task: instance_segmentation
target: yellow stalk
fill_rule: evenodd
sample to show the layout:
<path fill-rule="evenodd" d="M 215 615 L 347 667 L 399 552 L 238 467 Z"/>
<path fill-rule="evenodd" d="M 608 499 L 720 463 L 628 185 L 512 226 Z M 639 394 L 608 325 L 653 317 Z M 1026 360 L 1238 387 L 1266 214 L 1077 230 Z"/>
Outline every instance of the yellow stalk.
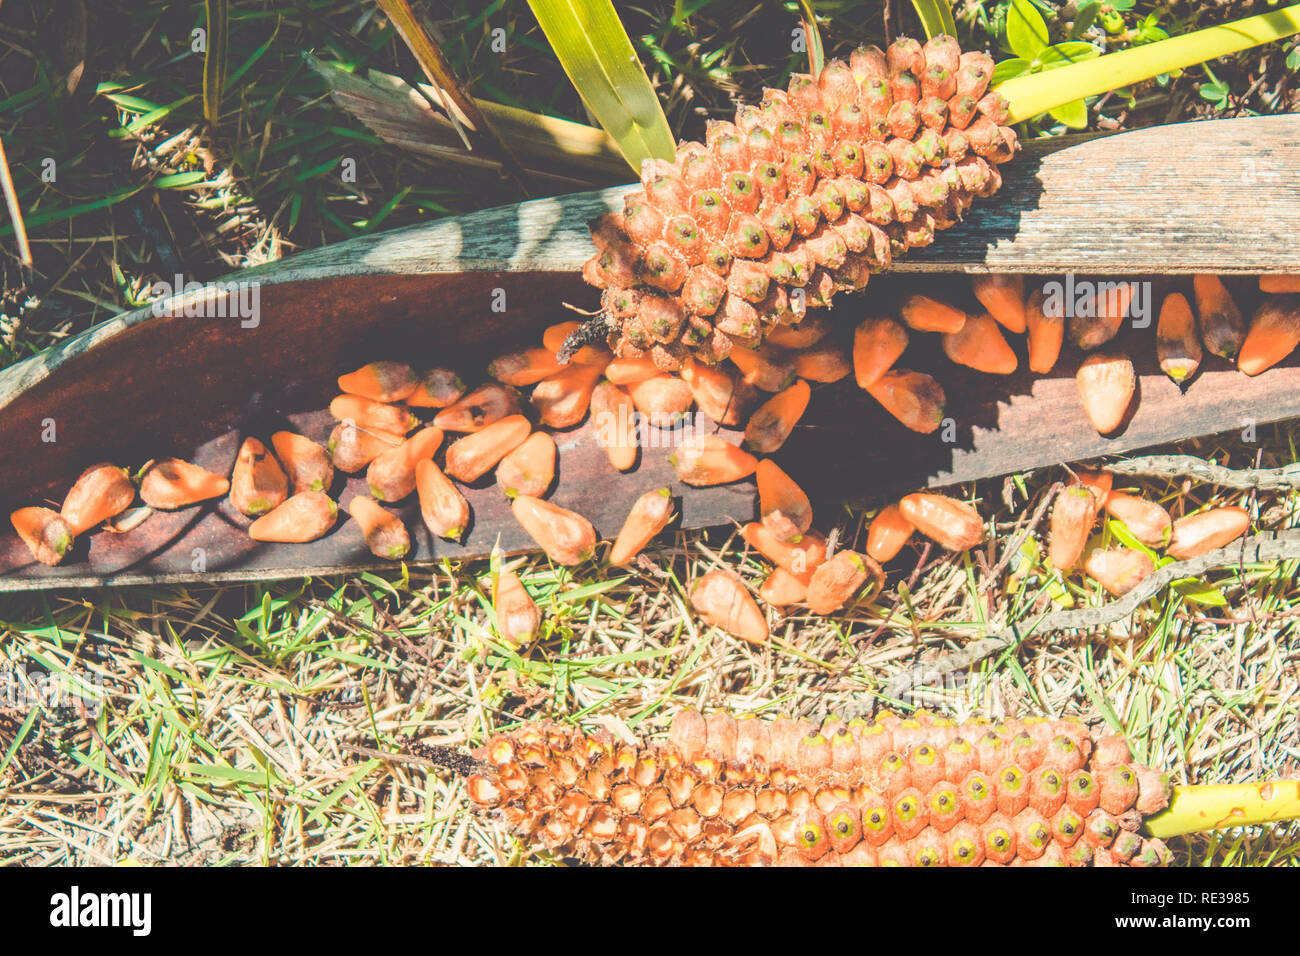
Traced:
<path fill-rule="evenodd" d="M 1085 97 L 1098 95 L 1166 73 L 1300 33 L 1300 3 L 1283 9 L 1124 50 L 1059 68 L 1013 78 L 1001 84 L 997 89 L 1011 103 L 1011 122 L 1019 122 Z"/>
<path fill-rule="evenodd" d="M 1176 787 L 1169 808 L 1145 821 L 1145 831 L 1153 837 L 1164 838 L 1202 831 L 1270 823 L 1300 818 L 1300 778 L 1243 784 L 1207 785 Z"/>

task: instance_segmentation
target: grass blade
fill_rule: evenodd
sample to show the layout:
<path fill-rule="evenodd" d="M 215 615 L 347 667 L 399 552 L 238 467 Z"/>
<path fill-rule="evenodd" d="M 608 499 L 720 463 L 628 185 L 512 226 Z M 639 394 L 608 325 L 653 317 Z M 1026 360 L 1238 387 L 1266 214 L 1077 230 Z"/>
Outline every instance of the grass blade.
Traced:
<path fill-rule="evenodd" d="M 1011 122 L 1019 122 L 1085 97 L 1097 95 L 1166 73 L 1300 33 L 1300 3 L 1280 10 L 1197 31 L 1042 72 L 1013 78 L 998 86 L 998 91 L 1011 103 Z"/>
<path fill-rule="evenodd" d="M 220 116 L 220 106 L 226 82 L 229 0 L 205 0 L 206 20 L 206 39 L 203 72 L 203 99 L 205 119 L 211 128 L 217 126 Z"/>
<path fill-rule="evenodd" d="M 600 124 L 613 138 L 628 163 L 638 174 L 643 160 L 650 158 L 672 160 L 676 152 L 674 139 L 658 98 L 613 7 L 609 0 L 529 0 L 529 4 L 572 83 Z"/>
<path fill-rule="evenodd" d="M 945 0 L 912 0 L 913 6 L 928 38 L 940 35 L 956 36 L 956 26 L 950 4 Z"/>

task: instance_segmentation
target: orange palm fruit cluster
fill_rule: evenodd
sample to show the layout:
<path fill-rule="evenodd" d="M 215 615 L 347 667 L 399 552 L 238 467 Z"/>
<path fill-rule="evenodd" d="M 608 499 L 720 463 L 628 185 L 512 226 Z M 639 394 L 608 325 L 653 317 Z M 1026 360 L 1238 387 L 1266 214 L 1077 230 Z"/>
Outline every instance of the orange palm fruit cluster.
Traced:
<path fill-rule="evenodd" d="M 619 740 L 604 730 L 590 734 L 556 723 L 532 723 L 490 737 L 474 752 L 464 787 L 472 803 L 528 844 L 586 863 L 637 865 L 1167 866 L 1171 855 L 1160 840 L 1142 836 L 1143 821 L 1168 807 L 1172 790 L 1166 776 L 1135 761 L 1123 737 L 1095 735 L 1078 721 L 1035 718 L 959 723 L 921 711 L 905 718 L 886 713 L 871 721 L 772 721 L 686 711 L 677 713 L 665 740 Z M 723 582 L 731 572 L 713 571 L 698 581 L 694 593 L 721 602 L 720 613 L 731 618 L 754 615 L 726 605 L 747 593 Z"/>
<path fill-rule="evenodd" d="M 1018 146 L 1005 99 L 987 90 L 994 61 L 982 52 L 962 53 L 954 37 L 937 36 L 924 43 L 901 37 L 884 50 L 862 46 L 847 59 L 828 61 L 818 77 L 795 73 L 787 90 L 765 90 L 760 104 L 740 107 L 733 122 L 712 122 L 704 143 L 682 143 L 673 160 L 644 163 L 639 191 L 626 195 L 623 213 L 604 215 L 590 225 L 597 253 L 583 268 L 583 279 L 602 290 L 603 324 L 613 329 L 608 342 L 619 357 L 647 357 L 666 370 L 676 370 L 688 356 L 712 363 L 761 347 L 774 329 L 800 325 L 809 311 L 829 306 L 838 291 L 858 289 L 906 249 L 929 244 L 937 231 L 956 223 L 977 196 L 991 195 L 1001 183 L 996 164 L 1012 158 Z"/>

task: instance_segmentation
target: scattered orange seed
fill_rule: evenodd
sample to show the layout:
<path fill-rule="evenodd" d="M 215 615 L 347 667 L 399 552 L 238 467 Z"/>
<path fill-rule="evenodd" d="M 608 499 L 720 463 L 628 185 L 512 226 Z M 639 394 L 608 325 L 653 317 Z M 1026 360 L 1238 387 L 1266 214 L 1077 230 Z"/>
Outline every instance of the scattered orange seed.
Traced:
<path fill-rule="evenodd" d="M 753 547 L 775 564 L 798 576 L 810 575 L 826 558 L 826 542 L 824 537 L 815 531 L 809 531 L 803 534 L 798 542 L 784 542 L 777 538 L 766 526 L 759 522 L 750 522 L 742 527 L 742 535 L 747 543 Z"/>
<path fill-rule="evenodd" d="M 674 427 L 693 405 L 693 394 L 688 384 L 675 374 L 662 373 L 627 386 L 627 391 L 638 410 L 656 427 Z"/>
<path fill-rule="evenodd" d="M 305 491 L 293 495 L 267 513 L 258 518 L 249 526 L 248 533 L 252 539 L 265 542 L 301 543 L 317 540 L 325 534 L 334 526 L 337 516 L 337 505 L 327 494 L 316 491 Z"/>
<path fill-rule="evenodd" d="M 350 421 L 363 428 L 372 429 L 393 433 L 404 434 L 419 422 L 406 407 L 387 404 L 355 395 L 343 394 L 332 400 L 329 407 L 331 415 L 337 420 L 343 422 Z"/>
<path fill-rule="evenodd" d="M 942 388 L 934 378 L 924 373 L 901 369 L 891 369 L 883 374 L 865 390 L 896 419 L 911 430 L 928 434 L 937 430 L 944 419 L 945 396 Z"/>
<path fill-rule="evenodd" d="M 948 304 L 924 295 L 914 294 L 907 296 L 900 305 L 900 314 L 904 324 L 917 331 L 947 333 L 959 331 L 967 320 L 967 315 L 964 311 Z"/>
<path fill-rule="evenodd" d="M 1070 316 L 1068 324 L 1069 335 L 1076 346 L 1083 350 L 1092 350 L 1113 339 L 1118 333 L 1129 308 L 1136 286 L 1131 282 L 1100 282 L 1093 298 L 1083 300 L 1087 307 L 1073 312 Z"/>
<path fill-rule="evenodd" d="M 386 403 L 401 401 L 414 393 L 421 382 L 414 369 L 404 363 L 389 361 L 376 361 L 368 364 L 353 372 L 338 377 L 338 387 L 342 392 Z"/>
<path fill-rule="evenodd" d="M 513 571 L 501 570 L 495 576 L 492 595 L 494 614 L 498 636 L 512 647 L 518 648 L 531 643 L 537 636 L 540 630 L 542 618 L 541 611 L 528 593 L 519 577 Z"/>
<path fill-rule="evenodd" d="M 1171 532 L 1172 522 L 1171 516 L 1161 505 L 1130 494 L 1112 491 L 1105 500 L 1105 509 L 1110 515 L 1122 522 L 1137 539 L 1150 547 L 1163 548 L 1168 544 Z"/>
<path fill-rule="evenodd" d="M 1180 293 L 1172 293 L 1166 297 L 1162 304 L 1157 327 L 1156 350 L 1161 370 L 1176 383 L 1184 384 L 1194 376 L 1200 364 L 1202 356 L 1201 343 L 1196 331 L 1195 319 L 1186 297 Z"/>
<path fill-rule="evenodd" d="M 881 509 L 872 521 L 868 529 L 867 553 L 874 560 L 882 564 L 894 559 L 913 534 L 914 526 L 903 515 L 901 510 L 897 504 L 891 504 Z"/>
<path fill-rule="evenodd" d="M 915 493 L 904 497 L 899 503 L 901 515 L 919 531 L 949 550 L 960 552 L 976 546 L 984 537 L 983 523 L 977 511 L 969 504 L 941 495 L 930 493 Z"/>
<path fill-rule="evenodd" d="M 333 481 L 334 466 L 326 449 L 305 436 L 287 431 L 279 431 L 272 435 L 272 443 L 275 453 L 289 480 L 291 490 L 295 493 L 307 491 L 328 491 Z"/>
<path fill-rule="evenodd" d="M 577 513 L 533 496 L 519 495 L 512 502 L 512 512 L 519 523 L 551 560 L 564 565 L 578 565 L 592 556 L 597 542 L 595 532 L 589 521 Z"/>
<path fill-rule="evenodd" d="M 1300 275 L 1261 275 L 1259 279 L 1259 288 L 1262 293 L 1300 293 Z"/>
<path fill-rule="evenodd" d="M 830 321 L 823 316 L 806 313 L 803 318 L 793 325 L 777 325 L 768 332 L 766 342 L 777 347 L 791 349 L 806 349 L 821 341 L 829 332 L 831 327 Z"/>
<path fill-rule="evenodd" d="M 431 532 L 436 536 L 459 542 L 469 523 L 470 511 L 468 503 L 461 492 L 431 458 L 416 463 L 416 487 L 422 519 Z"/>
<path fill-rule="evenodd" d="M 1249 513 L 1242 507 L 1227 506 L 1212 509 L 1184 517 L 1174 521 L 1166 553 L 1177 560 L 1185 560 L 1225 546 L 1245 534 L 1249 527 L 1250 521 Z"/>
<path fill-rule="evenodd" d="M 1207 350 L 1216 355 L 1232 360 L 1236 358 L 1246 335 L 1245 321 L 1238 307 L 1219 276 L 1203 274 L 1193 277 L 1194 298 L 1202 342 Z"/>
<path fill-rule="evenodd" d="M 762 454 L 771 454 L 782 446 L 805 411 L 809 402 L 811 393 L 809 384 L 801 379 L 762 404 L 751 416 L 745 431 L 745 445 L 751 451 Z"/>
<path fill-rule="evenodd" d="M 534 384 L 560 371 L 563 367 L 555 357 L 555 353 L 544 348 L 529 348 L 500 355 L 487 366 L 487 374 L 505 384 L 513 386 L 526 386 Z"/>
<path fill-rule="evenodd" d="M 454 371 L 441 368 L 432 368 L 420 374 L 417 386 L 413 393 L 406 398 L 405 402 L 410 407 L 433 408 L 444 408 L 454 403 L 464 394 L 466 385 Z"/>
<path fill-rule="evenodd" d="M 650 358 L 614 358 L 605 368 L 605 376 L 612 383 L 619 386 L 626 386 L 660 375 L 661 371 L 657 364 Z"/>
<path fill-rule="evenodd" d="M 438 412 L 433 421 L 434 425 L 445 431 L 473 433 L 481 430 L 496 422 L 520 412 L 519 394 L 512 387 L 494 382 L 480 385 Z"/>
<path fill-rule="evenodd" d="M 794 357 L 795 373 L 804 379 L 821 383 L 832 383 L 843 379 L 853 371 L 853 366 L 849 356 L 843 348 L 833 343 L 823 343 L 797 352 Z"/>
<path fill-rule="evenodd" d="M 62 516 L 53 509 L 33 506 L 21 508 L 11 513 L 10 520 L 20 538 L 39 562 L 48 565 L 57 565 L 72 547 L 75 538 Z"/>
<path fill-rule="evenodd" d="M 770 532 L 780 541 L 793 543 L 798 541 L 811 525 L 813 515 L 811 505 L 807 495 L 779 466 L 769 459 L 762 459 L 757 463 L 756 474 L 761 520 Z"/>
<path fill-rule="evenodd" d="M 140 495 L 145 504 L 152 508 L 168 510 L 186 507 L 202 501 L 221 497 L 228 493 L 230 486 L 229 480 L 197 465 L 174 458 L 154 462 L 145 469 L 141 480 Z"/>
<path fill-rule="evenodd" d="M 645 493 L 635 502 L 620 531 L 610 552 L 609 560 L 612 565 L 621 566 L 630 563 L 645 547 L 672 520 L 674 513 L 671 489 L 664 487 Z"/>
<path fill-rule="evenodd" d="M 540 497 L 549 489 L 555 477 L 557 450 L 554 439 L 547 432 L 534 432 L 522 443 L 507 454 L 497 466 L 496 478 L 499 487 L 510 498 L 523 494 Z"/>
<path fill-rule="evenodd" d="M 739 480 L 753 474 L 757 466 L 757 460 L 747 452 L 717 436 L 708 435 L 688 437 L 669 457 L 669 462 L 674 468 L 680 480 L 693 486 L 705 486 L 727 483 Z"/>
<path fill-rule="evenodd" d="M 64 499 L 60 512 L 63 520 L 72 536 L 76 537 L 123 511 L 133 503 L 137 491 L 123 470 L 109 463 L 99 463 L 88 468 L 80 475 Z"/>
<path fill-rule="evenodd" d="M 564 429 L 578 424 L 587 415 L 592 393 L 602 376 L 603 366 L 596 364 L 586 364 L 573 361 L 556 374 L 541 381 L 535 386 L 531 399 L 532 404 L 537 408 L 541 423 L 555 429 Z"/>
<path fill-rule="evenodd" d="M 1016 370 L 1018 363 L 1015 353 L 1007 343 L 996 321 L 988 314 L 969 317 L 960 330 L 942 335 L 942 345 L 945 352 L 952 361 L 989 374 L 1010 375 Z"/>
<path fill-rule="evenodd" d="M 405 440 L 403 435 L 364 428 L 348 423 L 339 423 L 332 431 L 327 442 L 326 449 L 335 468 L 349 474 L 358 472 L 385 451 L 397 447 Z"/>
<path fill-rule="evenodd" d="M 741 371 L 743 381 L 764 391 L 777 392 L 788 386 L 795 378 L 793 363 L 786 354 L 767 346 L 751 349 L 735 344 L 728 355 L 729 360 Z"/>
<path fill-rule="evenodd" d="M 1084 562 L 1084 572 L 1103 586 L 1112 596 L 1122 596 L 1134 588 L 1154 570 L 1154 564 L 1148 555 L 1140 551 L 1123 547 L 1108 549 L 1093 549 Z"/>
<path fill-rule="evenodd" d="M 232 506 L 242 514 L 253 517 L 266 513 L 282 503 L 288 496 L 288 481 L 282 469 L 260 440 L 250 437 L 245 439 L 239 451 L 230 481 L 229 499 Z"/>
<path fill-rule="evenodd" d="M 1253 317 L 1250 329 L 1241 347 L 1238 357 L 1238 368 L 1247 375 L 1256 375 L 1274 366 L 1290 355 L 1300 343 L 1300 295 L 1279 295 L 1271 297 L 1260 304 Z"/>
<path fill-rule="evenodd" d="M 992 274 L 982 274 L 974 276 L 973 287 L 975 296 L 994 319 L 1009 331 L 1020 334 L 1026 333 L 1025 280 L 1023 275 Z"/>
<path fill-rule="evenodd" d="M 397 516 L 385 510 L 370 497 L 358 495 L 349 503 L 349 512 L 362 531 L 367 546 L 376 556 L 390 560 L 401 560 L 410 550 L 410 541 L 406 528 Z"/>
<path fill-rule="evenodd" d="M 1062 490 L 1054 501 L 1049 530 L 1049 554 L 1052 566 L 1063 572 L 1075 566 L 1082 556 L 1096 519 L 1098 511 L 1097 498 L 1090 489 L 1082 484 L 1077 483 Z"/>
<path fill-rule="evenodd" d="M 1133 401 L 1137 386 L 1137 376 L 1129 356 L 1117 353 L 1094 353 L 1085 359 L 1076 374 L 1076 382 L 1083 410 L 1095 429 L 1102 435 L 1109 435 L 1121 427 Z"/>
<path fill-rule="evenodd" d="M 1028 364 L 1031 370 L 1039 374 L 1049 374 L 1055 366 L 1060 354 L 1064 338 L 1065 324 L 1063 315 L 1049 314 L 1046 308 L 1046 293 L 1037 289 L 1028 299 L 1025 309 L 1028 338 Z"/>
<path fill-rule="evenodd" d="M 478 431 L 462 437 L 448 447 L 445 457 L 445 471 L 447 475 L 465 483 L 473 483 L 498 464 L 504 457 L 527 439 L 533 428 L 524 416 L 516 414 L 498 420 Z"/>
<path fill-rule="evenodd" d="M 759 595 L 767 605 L 779 608 L 803 603 L 807 596 L 807 587 L 812 575 L 796 576 L 784 568 L 778 566 L 774 568 L 759 588 Z"/>
<path fill-rule="evenodd" d="M 691 390 L 696 403 L 702 412 L 715 422 L 727 426 L 736 426 L 743 423 L 756 397 L 755 387 L 745 382 L 739 372 L 723 366 L 709 366 L 688 357 L 683 363 L 680 374 Z"/>
<path fill-rule="evenodd" d="M 415 468 L 419 461 L 431 458 L 441 445 L 444 437 L 442 430 L 434 426 L 428 426 L 415 433 L 401 444 L 378 455 L 369 465 L 366 478 L 370 493 L 377 501 L 394 502 L 406 497 L 416 489 Z"/>
<path fill-rule="evenodd" d="M 600 382 L 593 391 L 590 402 L 590 411 L 597 438 L 614 468 L 619 471 L 629 470 L 635 465 L 638 453 L 638 437 L 634 403 L 625 390 L 609 382 Z"/>
<path fill-rule="evenodd" d="M 857 326 L 854 337 L 853 360 L 856 381 L 861 388 L 868 389 L 889 371 L 907 348 L 909 337 L 905 328 L 891 318 L 868 318 Z"/>
<path fill-rule="evenodd" d="M 813 613 L 825 615 L 840 609 L 853 598 L 870 577 L 874 577 L 877 588 L 883 583 L 883 571 L 870 557 L 848 550 L 841 550 L 814 570 L 807 588 L 806 604 Z"/>
<path fill-rule="evenodd" d="M 706 624 L 716 627 L 733 636 L 758 645 L 766 644 L 769 634 L 766 619 L 739 576 L 729 570 L 715 569 L 700 576 L 695 582 L 690 593 L 690 601 L 695 612 Z"/>

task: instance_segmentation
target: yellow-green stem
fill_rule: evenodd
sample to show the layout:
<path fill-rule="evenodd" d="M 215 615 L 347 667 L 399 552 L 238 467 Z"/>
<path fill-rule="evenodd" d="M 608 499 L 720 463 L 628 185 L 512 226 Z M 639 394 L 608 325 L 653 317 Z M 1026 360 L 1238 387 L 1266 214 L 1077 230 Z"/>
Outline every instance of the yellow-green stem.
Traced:
<path fill-rule="evenodd" d="M 1202 831 L 1276 822 L 1300 818 L 1300 778 L 1243 784 L 1207 785 L 1176 787 L 1169 808 L 1145 821 L 1145 829 L 1153 837 L 1164 838 Z"/>
<path fill-rule="evenodd" d="M 1011 103 L 1011 122 L 1019 122 L 1081 98 L 1100 94 L 1166 73 L 1300 33 L 1300 3 L 1283 9 L 1109 54 L 1059 68 L 1012 78 L 1001 84 L 997 89 Z"/>

